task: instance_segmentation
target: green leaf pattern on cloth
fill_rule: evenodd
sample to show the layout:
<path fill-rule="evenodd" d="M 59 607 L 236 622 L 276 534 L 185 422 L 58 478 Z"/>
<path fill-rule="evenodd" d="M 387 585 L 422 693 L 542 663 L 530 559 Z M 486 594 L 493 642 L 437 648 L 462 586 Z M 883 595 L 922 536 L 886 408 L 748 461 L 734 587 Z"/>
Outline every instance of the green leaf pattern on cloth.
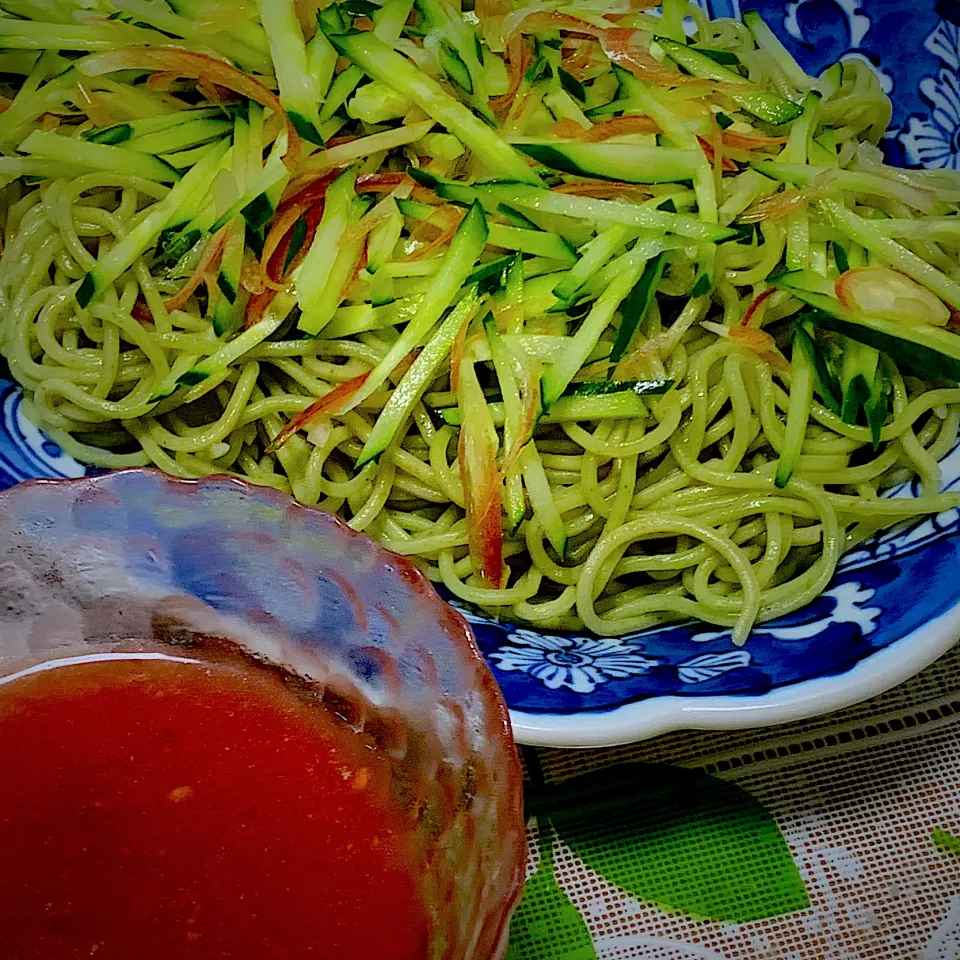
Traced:
<path fill-rule="evenodd" d="M 699 772 L 667 766 L 632 764 L 579 776 L 560 783 L 527 786 L 527 813 L 539 817 L 543 837 L 540 866 L 528 883 L 512 925 L 508 960 L 590 960 L 597 957 L 585 922 L 558 882 L 554 872 L 553 830 L 580 860 L 604 879 L 647 903 L 694 918 L 739 923 L 770 918 L 805 909 L 810 906 L 804 882 L 773 816 L 740 786 Z M 947 835 L 960 849 L 960 841 Z"/>
<path fill-rule="evenodd" d="M 552 827 L 544 823 L 538 869 L 527 882 L 519 905 L 512 921 L 510 942 L 505 960 L 596 960 L 597 955 L 586 923 L 558 882 L 554 871 Z"/>

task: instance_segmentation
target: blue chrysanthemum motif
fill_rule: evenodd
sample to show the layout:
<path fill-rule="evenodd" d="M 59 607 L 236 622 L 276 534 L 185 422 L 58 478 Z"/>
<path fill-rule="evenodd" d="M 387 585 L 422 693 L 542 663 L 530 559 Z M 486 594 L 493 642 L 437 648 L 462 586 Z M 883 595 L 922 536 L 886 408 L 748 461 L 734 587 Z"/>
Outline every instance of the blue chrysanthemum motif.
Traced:
<path fill-rule="evenodd" d="M 906 129 L 900 136 L 907 160 L 910 164 L 933 168 L 960 168 L 960 78 L 956 73 L 942 68 L 936 78 L 929 77 L 921 81 L 920 88 L 923 95 L 934 107 L 926 118 L 913 115 L 908 118 Z"/>
<path fill-rule="evenodd" d="M 566 637 L 547 635 L 520 629 L 510 635 L 510 643 L 501 647 L 490 655 L 499 670 L 506 672 L 522 672 L 534 677 L 551 690 L 566 688 L 576 693 L 587 694 L 611 680 L 643 675 L 660 664 L 658 660 L 643 655 L 636 646 L 616 639 L 587 637 Z"/>
<path fill-rule="evenodd" d="M 960 59 L 960 27 L 942 20 L 924 43 L 925 48 L 940 60 L 940 68 L 936 76 L 926 76 L 919 83 L 920 94 L 933 107 L 926 115 L 910 115 L 899 135 L 907 163 L 930 168 L 958 168 L 960 164 Z"/>

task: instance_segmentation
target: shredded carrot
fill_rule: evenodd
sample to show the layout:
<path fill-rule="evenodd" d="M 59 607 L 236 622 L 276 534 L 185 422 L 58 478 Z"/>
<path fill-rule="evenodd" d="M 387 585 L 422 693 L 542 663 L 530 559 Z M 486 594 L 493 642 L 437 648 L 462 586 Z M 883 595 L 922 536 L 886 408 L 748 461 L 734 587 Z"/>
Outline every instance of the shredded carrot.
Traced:
<path fill-rule="evenodd" d="M 713 165 L 715 170 L 734 172 L 740 170 L 735 163 L 716 149 L 716 146 L 698 135 L 697 139 L 700 146 L 707 158 L 709 162 Z"/>
<path fill-rule="evenodd" d="M 358 177 L 356 187 L 357 193 L 390 193 L 410 178 L 405 172 L 390 172 L 365 174 Z"/>
<path fill-rule="evenodd" d="M 565 183 L 553 188 L 553 192 L 559 193 L 598 198 L 608 198 L 626 194 L 631 194 L 646 197 L 651 195 L 650 187 L 639 184 L 613 181 L 596 181 L 584 180 L 576 182 Z"/>
<path fill-rule="evenodd" d="M 209 240 L 203 255 L 193 273 L 184 286 L 172 297 L 164 302 L 168 312 L 178 309 L 184 305 L 202 284 L 209 285 L 216 281 L 212 274 L 214 265 L 221 255 L 229 233 L 229 226 L 223 228 Z"/>
<path fill-rule="evenodd" d="M 504 475 L 508 474 L 514 467 L 528 441 L 532 438 L 540 411 L 541 403 L 540 379 L 542 370 L 542 363 L 527 355 L 511 351 L 513 358 L 521 398 L 523 405 L 520 429 L 510 449 L 505 451 L 502 468 Z"/>
<path fill-rule="evenodd" d="M 372 371 L 368 371 L 337 386 L 288 422 L 266 448 L 266 453 L 273 453 L 287 443 L 292 436 L 321 417 L 340 413 L 354 395 L 364 386 Z"/>
<path fill-rule="evenodd" d="M 582 139 L 586 142 L 600 142 L 614 137 L 632 134 L 651 134 L 660 132 L 659 126 L 653 118 L 641 115 L 611 118 L 594 125 L 590 130 L 584 131 Z"/>
<path fill-rule="evenodd" d="M 324 175 L 290 198 L 281 202 L 277 209 L 270 231 L 265 240 L 260 264 L 265 285 L 278 290 L 284 287 L 282 266 L 285 261 L 291 233 L 297 222 L 315 206 L 320 205 L 320 216 L 326 192 L 331 183 L 339 176 L 339 169 Z M 286 243 L 279 271 L 274 268 L 273 259 L 284 240 Z"/>
<path fill-rule="evenodd" d="M 466 509 L 466 520 L 470 551 L 475 571 L 488 586 L 497 589 L 503 588 L 506 580 L 502 549 L 501 496 L 502 478 L 496 464 L 496 451 L 489 439 L 484 423 L 475 423 L 468 417 L 460 428 L 458 455 Z"/>
<path fill-rule="evenodd" d="M 757 222 L 770 219 L 779 219 L 804 208 L 808 205 L 809 199 L 806 194 L 794 188 L 790 187 L 754 204 L 738 217 L 739 221 L 743 223 Z"/>
<path fill-rule="evenodd" d="M 506 93 L 490 100 L 491 109 L 498 111 L 509 109 L 519 89 L 523 75 L 527 68 L 527 55 L 526 46 L 520 33 L 516 31 L 509 39 L 506 46 L 505 56 L 508 66 L 508 88 Z"/>
<path fill-rule="evenodd" d="M 768 137 L 756 135 L 748 135 L 734 132 L 728 129 L 723 131 L 721 135 L 724 145 L 729 147 L 750 150 L 760 149 L 767 147 L 784 145 L 787 141 L 786 137 Z"/>
<path fill-rule="evenodd" d="M 760 294 L 755 298 L 745 312 L 741 322 L 741 326 L 746 327 L 750 325 L 753 318 L 761 306 L 776 292 L 776 288 L 771 287 Z"/>
<path fill-rule="evenodd" d="M 446 205 L 437 208 L 437 213 L 448 222 L 441 228 L 430 223 L 418 225 L 422 228 L 426 226 L 439 231 L 435 237 L 406 257 L 401 259 L 408 261 L 420 260 L 428 256 L 438 249 L 448 244 L 456 232 L 464 215 L 463 211 L 451 205 Z"/>
<path fill-rule="evenodd" d="M 661 65 L 649 52 L 649 35 L 639 30 L 617 27 L 601 32 L 599 38 L 602 46 L 609 59 L 644 81 L 660 86 L 704 85 L 704 80 L 684 75 Z"/>
<path fill-rule="evenodd" d="M 729 329 L 728 334 L 729 338 L 738 344 L 754 353 L 778 370 L 789 370 L 789 363 L 777 347 L 773 337 L 765 331 L 752 327 L 737 326 Z"/>

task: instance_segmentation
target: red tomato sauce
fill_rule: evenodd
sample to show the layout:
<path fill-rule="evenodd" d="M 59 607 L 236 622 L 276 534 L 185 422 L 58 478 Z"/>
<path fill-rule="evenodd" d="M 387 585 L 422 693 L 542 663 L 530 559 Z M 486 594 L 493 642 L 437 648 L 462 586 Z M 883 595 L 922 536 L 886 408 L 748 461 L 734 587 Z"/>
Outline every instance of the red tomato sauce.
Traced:
<path fill-rule="evenodd" d="M 307 705 L 271 670 L 141 659 L 90 662 L 47 669 L 0 684 L 0 952 L 4 960 L 171 960 L 317 958 L 344 960 L 424 960 L 428 955 L 427 917 L 417 889 L 409 823 L 386 799 L 387 767 L 321 707 Z"/>

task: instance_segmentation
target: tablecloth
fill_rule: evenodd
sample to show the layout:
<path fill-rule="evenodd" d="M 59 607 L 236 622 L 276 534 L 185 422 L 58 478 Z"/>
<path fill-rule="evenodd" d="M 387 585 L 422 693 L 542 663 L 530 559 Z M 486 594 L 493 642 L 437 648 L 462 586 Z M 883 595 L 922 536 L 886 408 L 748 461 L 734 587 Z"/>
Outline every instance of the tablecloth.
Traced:
<path fill-rule="evenodd" d="M 677 732 L 626 748 L 596 751 L 525 750 L 530 805 L 528 886 L 512 926 L 508 960 L 900 960 L 960 960 L 960 646 L 912 680 L 883 695 L 846 710 L 801 723 L 743 732 Z"/>

